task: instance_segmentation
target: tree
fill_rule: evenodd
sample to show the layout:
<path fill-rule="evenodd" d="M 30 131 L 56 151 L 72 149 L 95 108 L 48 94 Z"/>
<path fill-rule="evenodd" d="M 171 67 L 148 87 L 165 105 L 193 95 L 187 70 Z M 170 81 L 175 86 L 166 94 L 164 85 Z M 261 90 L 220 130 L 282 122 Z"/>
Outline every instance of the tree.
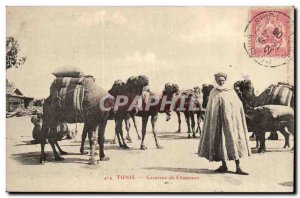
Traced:
<path fill-rule="evenodd" d="M 6 40 L 6 70 L 13 67 L 16 68 L 17 68 L 25 63 L 26 59 L 26 57 L 19 57 L 18 54 L 20 50 L 18 41 L 16 40 L 12 37 L 7 37 Z"/>
<path fill-rule="evenodd" d="M 16 85 L 12 82 L 9 82 L 7 78 L 6 80 L 6 88 L 14 88 L 15 86 Z"/>

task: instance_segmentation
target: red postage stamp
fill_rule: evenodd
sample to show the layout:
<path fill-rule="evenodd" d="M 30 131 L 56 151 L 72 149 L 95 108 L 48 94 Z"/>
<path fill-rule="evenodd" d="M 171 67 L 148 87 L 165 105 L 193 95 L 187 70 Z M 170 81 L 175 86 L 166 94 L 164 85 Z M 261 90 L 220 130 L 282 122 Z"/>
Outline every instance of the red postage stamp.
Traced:
<path fill-rule="evenodd" d="M 251 35 L 251 57 L 289 57 L 290 55 L 290 11 L 289 9 L 267 10 L 269 9 L 251 9 L 250 12 L 251 21 L 250 25 Z"/>

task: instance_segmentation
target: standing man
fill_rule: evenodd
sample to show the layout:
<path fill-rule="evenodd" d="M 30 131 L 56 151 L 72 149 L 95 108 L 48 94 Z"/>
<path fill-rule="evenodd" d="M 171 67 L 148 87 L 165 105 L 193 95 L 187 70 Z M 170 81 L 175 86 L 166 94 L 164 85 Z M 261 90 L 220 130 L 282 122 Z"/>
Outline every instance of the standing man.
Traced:
<path fill-rule="evenodd" d="M 236 166 L 236 174 L 249 175 L 240 168 L 240 158 L 250 156 L 251 151 L 248 144 L 248 132 L 243 108 L 242 104 L 234 90 L 225 87 L 224 85 L 227 79 L 227 74 L 220 72 L 214 75 L 217 85 L 210 93 L 208 104 L 206 109 L 206 113 L 203 132 L 201 136 L 198 151 L 198 156 L 207 158 L 210 161 L 221 161 L 222 165 L 214 171 L 223 173 L 228 171 L 226 161 L 231 160 L 235 160 Z"/>

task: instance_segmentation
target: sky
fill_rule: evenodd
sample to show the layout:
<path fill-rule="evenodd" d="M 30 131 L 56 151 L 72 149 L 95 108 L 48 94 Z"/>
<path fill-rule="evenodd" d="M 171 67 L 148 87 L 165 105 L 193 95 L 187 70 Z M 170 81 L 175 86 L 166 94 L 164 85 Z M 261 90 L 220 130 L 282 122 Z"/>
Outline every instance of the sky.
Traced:
<path fill-rule="evenodd" d="M 93 75 L 96 79 L 96 83 L 108 91 L 115 80 L 120 79 L 125 80 L 133 75 L 148 75 L 150 82 L 150 89 L 160 94 L 166 82 L 177 83 L 181 89 L 186 89 L 206 83 L 213 84 L 214 79 L 213 75 L 217 72 L 222 71 L 228 74 L 228 86 L 232 86 L 235 81 L 249 78 L 253 82 L 256 92 L 260 93 L 271 84 L 280 81 L 294 83 L 293 66 L 293 60 L 285 66 L 269 68 L 258 65 L 246 52 L 242 44 L 246 41 L 244 31 L 249 19 L 249 8 L 242 7 L 138 7 L 7 7 L 6 13 L 7 19 L 7 37 L 11 36 L 18 40 L 21 49 L 20 56 L 27 56 L 26 63 L 19 68 L 7 70 L 7 79 L 12 82 L 27 96 L 38 98 L 44 98 L 49 96 L 51 82 L 55 79 L 51 73 L 57 68 L 64 66 L 75 66 L 86 74 Z"/>

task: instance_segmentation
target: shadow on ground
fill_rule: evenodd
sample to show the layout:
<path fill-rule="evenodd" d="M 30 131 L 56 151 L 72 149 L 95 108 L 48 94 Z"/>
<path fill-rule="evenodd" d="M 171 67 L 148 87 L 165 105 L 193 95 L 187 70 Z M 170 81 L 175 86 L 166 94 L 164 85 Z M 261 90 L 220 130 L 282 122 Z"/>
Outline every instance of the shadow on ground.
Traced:
<path fill-rule="evenodd" d="M 29 141 L 21 141 L 23 142 L 19 144 L 15 144 L 14 146 L 18 146 L 31 145 L 36 145 L 32 143 L 31 140 L 27 140 Z"/>
<path fill-rule="evenodd" d="M 39 165 L 40 152 L 27 152 L 29 153 L 24 153 L 12 154 L 11 157 L 20 163 L 24 165 Z M 88 161 L 81 158 L 71 157 L 65 158 L 64 160 L 60 161 L 55 161 L 53 156 L 52 152 L 46 152 L 47 158 L 47 162 L 61 163 L 81 163 L 85 164 L 89 162 Z M 79 155 L 79 153 L 69 153 L 68 156 L 77 155 Z M 64 157 L 63 155 L 62 157 Z"/>
<path fill-rule="evenodd" d="M 294 182 L 290 181 L 291 182 L 283 182 L 278 184 L 286 187 L 293 187 L 294 186 Z"/>
<path fill-rule="evenodd" d="M 275 152 L 293 152 L 293 150 L 291 149 L 275 148 L 268 149 L 267 147 L 267 151 L 266 149 L 265 153 L 269 153 L 270 151 L 270 153 Z M 252 155 L 253 154 L 264 154 L 262 153 L 258 153 L 258 149 L 256 148 L 251 148 Z"/>
<path fill-rule="evenodd" d="M 147 167 L 143 169 L 152 170 L 167 171 L 172 172 L 187 173 L 204 174 L 224 174 L 226 173 L 217 173 L 213 170 L 205 169 L 198 169 L 186 168 L 182 168 L 166 167 Z M 226 174 L 235 174 L 234 172 L 230 171 L 229 170 Z"/>
<path fill-rule="evenodd" d="M 196 138 L 188 138 L 188 134 L 186 133 L 184 136 L 180 135 L 178 133 L 176 134 L 170 134 L 160 135 L 159 133 L 158 138 L 163 139 L 171 140 L 174 139 L 172 140 L 185 139 L 199 139 L 198 135 Z"/>

